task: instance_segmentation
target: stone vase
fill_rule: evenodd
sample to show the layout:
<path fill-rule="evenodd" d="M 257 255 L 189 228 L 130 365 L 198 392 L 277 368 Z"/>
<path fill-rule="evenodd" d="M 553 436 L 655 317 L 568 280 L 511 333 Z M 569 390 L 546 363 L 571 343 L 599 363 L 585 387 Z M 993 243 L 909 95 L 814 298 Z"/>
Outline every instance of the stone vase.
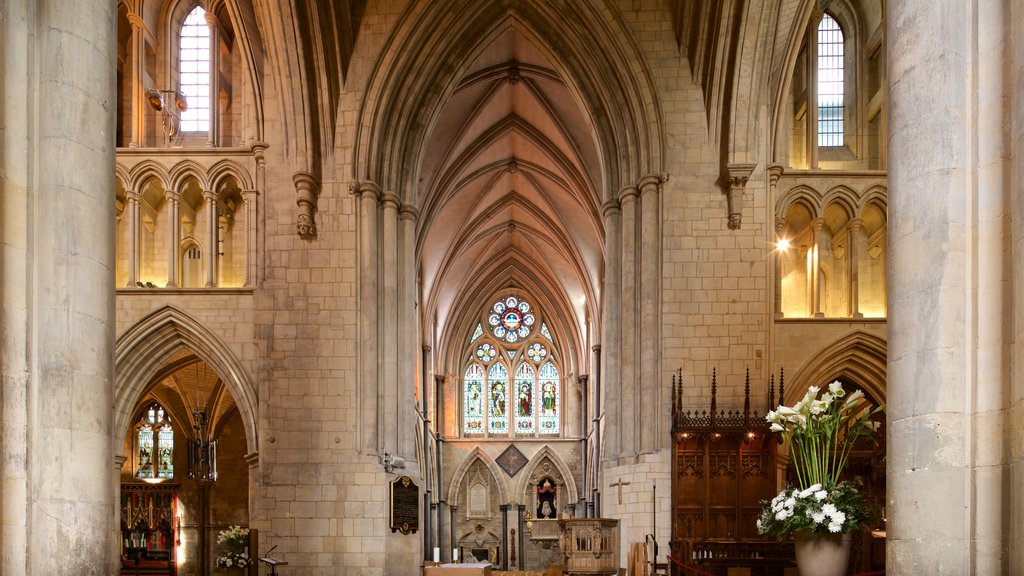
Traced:
<path fill-rule="evenodd" d="M 848 567 L 852 538 L 850 533 L 822 535 L 810 533 L 803 533 L 795 535 L 795 554 L 799 576 L 846 576 Z"/>

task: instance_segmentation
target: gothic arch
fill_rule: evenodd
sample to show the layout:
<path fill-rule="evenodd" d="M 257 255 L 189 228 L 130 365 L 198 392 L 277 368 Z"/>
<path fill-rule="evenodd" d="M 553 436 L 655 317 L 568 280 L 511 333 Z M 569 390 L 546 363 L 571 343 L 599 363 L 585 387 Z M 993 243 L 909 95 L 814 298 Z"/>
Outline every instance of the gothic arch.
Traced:
<path fill-rule="evenodd" d="M 447 502 L 452 503 L 458 502 L 458 493 L 464 482 L 468 473 L 477 461 L 481 462 L 489 471 L 497 488 L 500 502 L 510 503 L 510 497 L 506 480 L 501 469 L 497 464 L 481 447 L 477 446 L 464 457 L 453 475 L 447 491 Z"/>
<path fill-rule="evenodd" d="M 206 170 L 198 163 L 191 159 L 187 159 L 176 164 L 170 169 L 169 179 L 173 190 L 180 190 L 186 180 L 190 177 L 194 178 L 200 186 L 202 190 L 211 190 L 210 185 L 206 176 Z"/>
<path fill-rule="evenodd" d="M 560 297 L 554 286 L 540 282 L 539 278 L 527 275 L 524 271 L 528 268 L 514 261 L 515 257 L 511 255 L 507 258 L 496 258 L 494 267 L 485 268 L 478 277 L 479 281 L 471 285 L 462 286 L 458 292 L 461 297 L 451 307 L 457 311 L 442 333 L 438 335 L 438 356 L 441 368 L 461 379 L 463 367 L 462 354 L 466 347 L 466 337 L 471 334 L 481 312 L 486 309 L 493 300 L 506 292 L 515 292 L 525 294 L 534 306 L 542 308 L 549 327 L 555 334 L 562 356 L 560 363 L 566 377 L 572 373 L 582 373 L 585 367 L 581 365 L 587 354 L 582 349 L 582 332 L 586 327 L 572 325 L 565 319 L 574 317 L 571 307 Z"/>
<path fill-rule="evenodd" d="M 362 101 L 353 151 L 354 179 L 374 181 L 382 189 L 398 193 L 406 203 L 416 205 L 417 175 L 428 134 L 444 101 L 452 92 L 464 66 L 507 27 L 519 29 L 549 55 L 561 55 L 552 59 L 572 85 L 573 92 L 590 117 L 603 163 L 604 191 L 608 195 L 648 174 L 662 172 L 664 138 L 661 132 L 661 115 L 654 85 L 630 31 L 620 19 L 589 5 L 568 8 L 541 0 L 525 0 L 515 3 L 497 0 L 459 0 L 442 4 L 426 0 L 417 0 L 407 9 L 384 49 Z M 573 27 L 564 26 L 565 20 L 579 24 Z"/>
<path fill-rule="evenodd" d="M 210 190 L 218 190 L 223 184 L 224 180 L 232 176 L 242 190 L 250 190 L 254 188 L 251 177 L 246 169 L 236 161 L 224 159 L 218 162 L 211 167 L 207 172 L 207 176 L 210 188 Z"/>
<path fill-rule="evenodd" d="M 887 368 L 887 342 L 866 332 L 856 331 L 818 350 L 810 355 L 810 359 L 794 373 L 792 379 L 787 381 L 786 397 L 782 399 L 784 404 L 791 405 L 801 399 L 811 385 L 822 386 L 841 377 L 858 382 L 865 391 L 881 402 L 885 402 L 886 394 Z"/>
<path fill-rule="evenodd" d="M 532 478 L 536 473 L 543 462 L 547 460 L 551 462 L 563 480 L 566 492 L 563 504 L 575 503 L 579 500 L 575 477 L 567 464 L 561 456 L 548 445 L 544 445 L 530 460 L 518 478 L 514 495 L 517 500 L 527 493 L 526 489 L 530 487 Z"/>
<path fill-rule="evenodd" d="M 258 451 L 257 425 L 258 407 L 255 387 L 232 351 L 212 332 L 182 311 L 172 306 L 164 306 L 141 319 L 123 333 L 115 344 L 114 431 L 127 429 L 136 403 L 169 357 L 182 348 L 188 348 L 215 370 L 234 398 L 242 420 L 249 454 Z M 116 455 L 121 448 L 119 440 L 113 447 Z"/>
<path fill-rule="evenodd" d="M 169 179 L 165 167 L 157 162 L 149 159 L 147 159 L 134 166 L 130 171 L 130 181 L 126 183 L 131 190 L 140 191 L 144 183 L 151 178 L 156 179 L 162 186 L 165 191 L 171 189 Z"/>
<path fill-rule="evenodd" d="M 822 200 L 822 196 L 820 192 L 806 185 L 798 185 L 780 196 L 776 206 L 776 217 L 785 217 L 791 207 L 795 204 L 803 204 L 811 214 L 812 218 L 816 218 L 820 217 L 823 211 Z"/>

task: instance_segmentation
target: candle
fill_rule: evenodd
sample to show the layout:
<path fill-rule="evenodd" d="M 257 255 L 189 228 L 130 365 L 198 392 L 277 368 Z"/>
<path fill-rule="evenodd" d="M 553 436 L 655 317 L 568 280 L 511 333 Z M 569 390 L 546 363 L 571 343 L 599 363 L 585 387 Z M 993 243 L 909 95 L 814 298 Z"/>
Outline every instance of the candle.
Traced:
<path fill-rule="evenodd" d="M 433 562 L 438 563 L 440 562 L 440 550 L 438 547 L 434 547 L 433 550 Z"/>
<path fill-rule="evenodd" d="M 452 555 L 453 562 L 458 563 L 459 559 L 459 553 L 458 549 L 454 549 L 453 548 Z"/>

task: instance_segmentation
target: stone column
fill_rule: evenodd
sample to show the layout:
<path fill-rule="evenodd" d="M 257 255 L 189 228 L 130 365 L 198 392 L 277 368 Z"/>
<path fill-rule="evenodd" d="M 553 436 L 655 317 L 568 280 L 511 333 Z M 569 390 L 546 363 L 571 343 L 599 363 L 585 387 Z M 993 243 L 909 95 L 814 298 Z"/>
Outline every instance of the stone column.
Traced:
<path fill-rule="evenodd" d="M 639 321 L 638 312 L 637 235 L 638 191 L 632 187 L 627 187 L 620 192 L 619 198 L 622 211 L 622 238 L 621 251 L 622 255 L 621 292 L 621 346 L 620 385 L 617 389 L 621 411 L 618 426 L 618 433 L 620 437 L 620 460 L 634 458 L 637 452 L 638 415 L 636 410 L 639 393 L 637 374 L 639 357 L 637 331 Z"/>
<path fill-rule="evenodd" d="M 128 236 L 127 240 L 128 248 L 128 270 L 127 287 L 136 287 L 139 279 L 139 254 L 141 211 L 141 197 L 136 191 L 126 191 L 128 224 Z"/>
<path fill-rule="evenodd" d="M 1014 317 L 1011 333 L 1014 346 L 1012 353 L 1015 359 L 1024 358 L 1024 198 L 1018 193 L 1010 195 L 1011 224 L 1008 234 L 1013 260 L 1011 264 L 1014 311 Z M 1012 129 L 1009 141 L 1014 152 L 1009 181 L 1018 183 L 1024 181 L 1024 126 L 1024 114 L 1019 105 L 1023 95 L 1019 84 L 1013 96 L 1018 105 L 1012 111 Z M 1008 545 L 1010 552 L 1009 562 L 1013 570 L 1021 570 L 1024 564 L 1024 507 L 1018 498 L 1011 508 L 1010 515 L 1011 519 Z M 1012 368 L 1009 404 L 1012 408 L 1008 416 L 1011 422 L 1024 422 L 1024 362 L 1017 360 Z M 1015 78 L 1024 78 L 1024 42 L 1014 41 L 1012 50 L 1008 55 L 1010 75 Z M 1024 486 L 1024 453 L 1015 450 L 1010 456 L 1009 463 L 1010 467 L 1009 486 Z M 1015 10 L 1008 26 L 1010 38 L 1024 38 L 1024 10 Z M 1024 431 L 1019 426 L 1011 429 L 1010 443 L 1015 446 L 1024 445 Z"/>
<path fill-rule="evenodd" d="M 211 191 L 203 191 L 203 197 L 205 205 L 207 224 L 207 239 L 206 279 L 205 287 L 217 287 L 217 261 L 220 254 L 218 239 L 217 194 Z"/>
<path fill-rule="evenodd" d="M 180 237 L 180 220 L 179 207 L 180 195 L 177 191 L 169 190 L 164 192 L 167 204 L 165 212 L 168 222 L 168 250 L 167 287 L 178 287 L 178 268 Z"/>
<path fill-rule="evenodd" d="M 786 219 L 783 217 L 775 217 L 775 230 L 776 248 L 773 255 L 774 267 L 774 277 L 773 282 L 774 290 L 774 310 L 775 318 L 778 319 L 785 317 L 782 306 L 782 260 L 784 251 L 778 248 L 778 241 L 781 239 L 786 227 Z"/>
<path fill-rule="evenodd" d="M 361 182 L 353 185 L 352 190 L 358 202 L 359 317 L 359 357 L 361 377 L 357 392 L 359 404 L 359 449 L 365 453 L 377 453 L 379 446 L 378 426 L 380 421 L 379 389 L 378 308 L 378 222 L 380 190 L 376 184 L 369 182 Z"/>
<path fill-rule="evenodd" d="M 604 444 L 604 459 L 617 460 L 620 451 L 619 422 L 621 411 L 621 395 L 616 393 L 621 381 L 619 369 L 620 364 L 621 296 L 622 283 L 621 276 L 621 208 L 617 199 L 610 199 L 603 204 L 602 211 L 604 217 L 605 239 L 605 267 L 602 310 L 604 318 L 601 349 L 603 355 L 601 387 L 604 395 L 604 424 L 607 429 Z M 595 418 L 600 417 L 599 413 L 595 413 Z M 602 427 L 598 424 L 598 434 Z"/>
<path fill-rule="evenodd" d="M 863 222 L 861 218 L 854 218 L 849 224 L 847 256 L 849 264 L 849 310 L 851 318 L 863 318 L 863 314 L 859 310 L 859 280 L 860 258 L 866 254 L 866 242 L 864 237 Z"/>
<path fill-rule="evenodd" d="M 145 145 L 145 119 L 148 106 L 145 91 L 143 85 L 145 53 L 145 38 L 147 31 L 144 21 L 140 15 L 134 12 L 128 12 L 127 17 L 132 30 L 131 45 L 130 91 L 131 95 L 131 134 L 129 147 L 139 147 Z"/>
<path fill-rule="evenodd" d="M 824 219 L 818 218 L 811 223 L 812 243 L 810 249 L 808 263 L 808 284 L 810 287 L 810 297 L 809 308 L 811 311 L 811 316 L 815 318 L 821 318 L 825 316 L 821 309 L 820 263 L 819 258 L 820 236 L 822 232 L 824 224 Z"/>
<path fill-rule="evenodd" d="M 116 574 L 117 558 L 112 431 L 115 261 L 114 166 L 115 38 L 116 4 L 102 0 L 63 3 L 11 0 L 4 3 L 0 20 L 0 86 L 6 87 L 0 118 L 0 247 L 0 386 L 0 564 L 3 574 Z"/>
<path fill-rule="evenodd" d="M 401 203 L 399 198 L 394 192 L 384 192 L 381 201 L 382 222 L 381 261 L 381 309 L 380 322 L 381 328 L 380 355 L 382 391 L 380 412 L 383 418 L 378 425 L 382 440 L 380 444 L 387 452 L 394 453 L 397 447 L 398 383 L 398 342 L 399 338 L 398 311 L 398 210 Z"/>
<path fill-rule="evenodd" d="M 244 286 L 249 287 L 255 286 L 257 275 L 257 233 L 258 227 L 256 222 L 258 211 L 257 203 L 260 193 L 256 190 L 242 190 L 241 195 L 244 203 L 245 223 L 246 247 L 246 262 Z"/>
<path fill-rule="evenodd" d="M 217 147 L 219 129 L 219 102 L 220 28 L 218 20 L 215 14 L 209 11 L 204 14 L 209 29 L 210 67 L 209 102 L 209 122 L 207 147 Z"/>
<path fill-rule="evenodd" d="M 1018 484 L 1011 483 L 1005 466 L 1008 450 L 1019 452 L 1020 425 L 1005 418 L 1009 391 L 1015 387 L 1009 375 L 1014 359 L 1008 310 L 1021 311 L 1012 298 L 1009 214 L 1020 185 L 1007 179 L 1007 126 L 1019 119 L 1019 103 L 1008 97 L 1006 83 L 1019 79 L 1020 67 L 1008 75 L 1006 59 L 1011 35 L 1010 2 L 907 1 L 886 3 L 887 52 L 889 71 L 889 137 L 888 303 L 887 472 L 888 504 L 887 573 L 896 576 L 916 574 L 1017 574 L 1022 567 L 1008 564 L 1008 531 L 1020 525 L 1022 508 Z"/>
<path fill-rule="evenodd" d="M 657 451 L 661 444 L 662 435 L 659 431 L 659 424 L 666 421 L 670 415 L 660 401 L 659 395 L 662 388 L 659 367 L 661 345 L 660 314 L 661 253 L 660 196 L 661 177 L 650 176 L 642 179 L 638 185 L 640 196 L 640 315 L 639 346 L 640 375 L 638 398 L 643 400 L 638 408 L 640 453 L 648 454 Z"/>
<path fill-rule="evenodd" d="M 770 284 L 773 296 L 774 317 L 778 319 L 784 317 L 781 300 L 781 264 L 782 252 L 778 247 L 778 243 L 785 229 L 785 220 L 784 215 L 776 214 L 774 208 L 769 208 L 770 217 L 774 214 L 775 228 L 775 236 L 769 242 L 769 247 L 775 247 L 770 250 L 770 256 L 773 262 L 772 278 Z M 778 164 L 772 164 L 767 167 L 769 183 L 769 206 L 776 206 L 778 199 L 778 182 L 785 168 Z"/>
<path fill-rule="evenodd" d="M 414 328 L 420 325 L 417 309 L 417 268 L 415 255 L 417 210 L 410 205 L 402 205 L 399 215 L 400 238 L 398 270 L 399 274 L 399 297 L 398 320 L 399 346 L 398 356 L 399 360 L 398 395 L 400 402 L 398 406 L 398 444 L 397 451 L 410 463 L 416 460 L 415 440 L 417 423 L 417 415 L 413 399 L 416 388 L 415 384 L 416 380 L 417 336 L 420 331 Z M 425 370 L 420 378 L 426 378 Z"/>

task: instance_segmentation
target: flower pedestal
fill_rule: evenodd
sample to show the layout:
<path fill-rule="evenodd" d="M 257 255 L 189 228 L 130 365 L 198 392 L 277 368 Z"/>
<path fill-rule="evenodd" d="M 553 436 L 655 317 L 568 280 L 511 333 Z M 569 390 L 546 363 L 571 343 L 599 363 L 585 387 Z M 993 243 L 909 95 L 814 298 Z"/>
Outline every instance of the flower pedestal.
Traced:
<path fill-rule="evenodd" d="M 850 533 L 823 535 L 804 532 L 794 535 L 797 568 L 800 576 L 846 576 L 848 568 L 852 538 Z"/>

